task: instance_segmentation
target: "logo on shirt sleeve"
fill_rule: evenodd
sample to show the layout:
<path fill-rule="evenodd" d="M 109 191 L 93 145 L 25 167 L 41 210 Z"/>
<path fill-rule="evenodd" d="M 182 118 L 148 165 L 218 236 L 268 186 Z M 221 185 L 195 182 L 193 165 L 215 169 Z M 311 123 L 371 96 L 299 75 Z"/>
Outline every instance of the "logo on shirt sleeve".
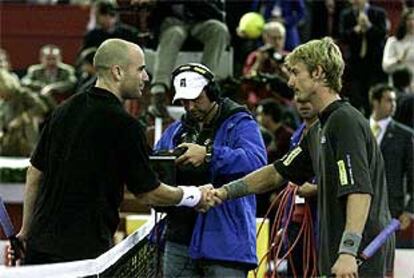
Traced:
<path fill-rule="evenodd" d="M 341 185 L 343 186 L 348 184 L 347 172 L 346 169 L 345 164 L 343 160 L 341 160 L 337 161 L 337 162 L 339 173 L 339 180 Z"/>
<path fill-rule="evenodd" d="M 299 146 L 298 146 L 289 153 L 286 158 L 283 159 L 283 163 L 285 166 L 289 166 L 292 162 L 302 151 L 301 147 Z"/>

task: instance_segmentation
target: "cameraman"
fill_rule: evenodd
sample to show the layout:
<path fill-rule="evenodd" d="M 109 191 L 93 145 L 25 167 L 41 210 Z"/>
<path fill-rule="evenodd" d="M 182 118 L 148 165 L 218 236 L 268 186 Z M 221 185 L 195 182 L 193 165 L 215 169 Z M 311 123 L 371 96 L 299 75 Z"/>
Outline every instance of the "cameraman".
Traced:
<path fill-rule="evenodd" d="M 238 178 L 257 169 L 266 164 L 266 150 L 257 123 L 249 112 L 242 106 L 226 98 L 220 98 L 218 86 L 214 79 L 214 74 L 206 67 L 200 64 L 183 64 L 172 73 L 172 83 L 175 93 L 173 102 L 180 101 L 187 112 L 182 119 L 169 126 L 162 136 L 156 147 L 158 151 L 168 150 L 185 147 L 186 151 L 176 159 L 177 171 L 177 184 L 200 185 L 211 183 L 218 186 Z M 224 204 L 211 210 L 205 214 L 201 214 L 192 209 L 172 208 L 168 210 L 166 237 L 163 272 L 165 277 L 247 277 L 247 271 L 257 266 L 255 229 L 256 203 L 255 197 L 251 195 Z"/>
<path fill-rule="evenodd" d="M 281 78 L 287 82 L 288 78 L 287 72 L 283 67 L 284 58 L 287 53 L 284 49 L 286 30 L 282 23 L 274 21 L 265 24 L 262 36 L 262 38 L 264 45 L 248 55 L 243 70 L 243 75 L 246 77 L 253 77 L 260 73 L 265 73 L 279 76 Z"/>

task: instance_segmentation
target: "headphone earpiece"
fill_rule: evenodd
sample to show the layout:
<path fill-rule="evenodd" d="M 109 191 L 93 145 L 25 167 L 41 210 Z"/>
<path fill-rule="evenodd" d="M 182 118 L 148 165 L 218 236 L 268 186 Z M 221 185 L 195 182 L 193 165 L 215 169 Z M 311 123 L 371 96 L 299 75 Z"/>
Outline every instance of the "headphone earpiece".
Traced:
<path fill-rule="evenodd" d="M 221 95 L 220 89 L 217 83 L 218 82 L 212 81 L 207 85 L 205 89 L 206 91 L 207 96 L 211 102 L 216 101 L 218 101 L 220 98 L 220 93 Z"/>

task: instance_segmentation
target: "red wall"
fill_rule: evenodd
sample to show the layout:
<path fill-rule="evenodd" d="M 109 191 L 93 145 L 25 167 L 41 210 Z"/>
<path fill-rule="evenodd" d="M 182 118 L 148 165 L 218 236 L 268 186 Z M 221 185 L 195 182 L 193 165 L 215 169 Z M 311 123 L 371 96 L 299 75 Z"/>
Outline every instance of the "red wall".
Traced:
<path fill-rule="evenodd" d="M 61 48 L 63 52 L 63 61 L 70 64 L 75 62 L 76 56 L 81 44 L 83 35 L 86 31 L 87 23 L 89 19 L 89 8 L 82 6 L 60 5 L 38 5 L 16 4 L 0 4 L 0 47 L 4 48 L 9 54 L 13 69 L 18 70 L 24 69 L 28 66 L 32 64 L 38 63 L 38 53 L 41 46 L 50 43 L 55 44 Z"/>

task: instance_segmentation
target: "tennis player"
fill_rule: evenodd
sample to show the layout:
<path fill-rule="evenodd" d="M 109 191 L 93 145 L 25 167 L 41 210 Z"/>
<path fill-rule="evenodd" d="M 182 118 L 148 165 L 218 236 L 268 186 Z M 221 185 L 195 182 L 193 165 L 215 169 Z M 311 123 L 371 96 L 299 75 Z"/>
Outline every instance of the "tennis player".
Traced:
<path fill-rule="evenodd" d="M 231 200 L 248 194 L 265 192 L 281 186 L 284 180 L 289 180 L 301 185 L 315 175 L 317 176 L 319 233 L 318 262 L 320 275 L 334 274 L 338 277 L 386 277 L 386 259 L 393 256 L 393 238 L 368 261 L 358 269 L 356 257 L 360 249 L 366 246 L 390 221 L 390 216 L 384 170 L 384 165 L 380 150 L 370 130 L 368 122 L 361 113 L 339 97 L 344 64 L 339 48 L 329 37 L 318 40 L 314 40 L 300 46 L 287 56 L 287 65 L 291 72 L 289 84 L 295 91 L 296 98 L 301 101 L 309 101 L 319 113 L 320 128 L 313 126 L 305 136 L 300 144 L 281 159 L 250 174 L 243 178 L 227 184 L 217 190 L 216 194 L 223 200 Z"/>
<path fill-rule="evenodd" d="M 25 191 L 23 222 L 18 238 L 26 242 L 25 264 L 51 263 L 93 258 L 108 250 L 112 245 L 112 238 L 119 222 L 118 210 L 123 197 L 124 186 L 146 204 L 159 206 L 168 205 L 207 208 L 208 187 L 172 187 L 160 182 L 149 164 L 146 140 L 142 128 L 137 120 L 129 115 L 123 108 L 123 101 L 140 97 L 148 76 L 145 70 L 145 61 L 142 49 L 137 45 L 118 39 L 111 39 L 104 42 L 98 49 L 94 58 L 94 65 L 97 71 L 97 81 L 95 86 L 85 93 L 75 95 L 54 111 L 44 128 L 35 151 L 30 159 L 31 165 L 28 170 Z"/>

